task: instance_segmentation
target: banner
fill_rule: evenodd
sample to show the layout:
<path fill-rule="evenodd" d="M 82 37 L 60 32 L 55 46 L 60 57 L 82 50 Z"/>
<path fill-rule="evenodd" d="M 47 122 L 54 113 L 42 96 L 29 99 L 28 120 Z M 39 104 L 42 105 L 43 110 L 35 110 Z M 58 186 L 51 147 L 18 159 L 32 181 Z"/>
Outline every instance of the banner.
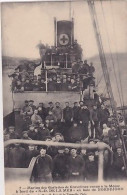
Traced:
<path fill-rule="evenodd" d="M 57 35 L 57 46 L 67 46 L 72 44 L 74 39 L 73 32 L 73 22 L 71 21 L 57 21 L 57 33 L 56 31 Z"/>

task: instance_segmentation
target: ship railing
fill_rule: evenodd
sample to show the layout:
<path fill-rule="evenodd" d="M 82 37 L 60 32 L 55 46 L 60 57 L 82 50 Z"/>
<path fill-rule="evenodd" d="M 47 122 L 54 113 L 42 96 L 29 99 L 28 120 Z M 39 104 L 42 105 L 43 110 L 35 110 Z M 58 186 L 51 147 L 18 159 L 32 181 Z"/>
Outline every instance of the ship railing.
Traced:
<path fill-rule="evenodd" d="M 8 147 L 9 145 L 18 143 L 19 144 L 23 144 L 30 145 L 28 144 L 39 145 L 41 146 L 42 145 L 49 146 L 59 147 L 63 146 L 61 147 L 78 148 L 76 149 L 81 148 L 88 149 L 90 150 L 95 149 L 99 151 L 98 168 L 98 181 L 102 181 L 104 178 L 104 150 L 108 150 L 109 151 L 111 155 L 110 162 L 112 164 L 113 157 L 113 153 L 110 147 L 106 144 L 102 142 L 97 142 L 96 144 L 90 143 L 92 144 L 84 143 L 72 143 L 58 142 L 54 142 L 52 141 L 48 142 L 44 141 L 30 140 L 14 139 L 10 139 L 12 140 L 8 140 L 4 142 L 4 147 Z"/>

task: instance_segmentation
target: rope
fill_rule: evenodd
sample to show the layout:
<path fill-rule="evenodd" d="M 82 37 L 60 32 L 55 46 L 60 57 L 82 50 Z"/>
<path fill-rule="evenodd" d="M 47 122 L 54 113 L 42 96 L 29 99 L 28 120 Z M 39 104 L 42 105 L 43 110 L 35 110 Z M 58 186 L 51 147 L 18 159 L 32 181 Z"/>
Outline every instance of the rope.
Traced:
<path fill-rule="evenodd" d="M 115 24 L 114 15 L 113 8 L 111 0 L 110 1 L 111 11 L 113 22 L 113 29 L 114 33 L 113 33 L 115 37 L 116 42 L 115 40 L 116 54 L 117 63 L 119 75 L 120 86 L 121 92 L 121 96 L 123 104 L 122 106 L 124 107 L 124 103 L 123 90 L 121 79 L 121 75 L 120 66 L 118 54 L 117 43 L 117 41 L 115 29 Z"/>

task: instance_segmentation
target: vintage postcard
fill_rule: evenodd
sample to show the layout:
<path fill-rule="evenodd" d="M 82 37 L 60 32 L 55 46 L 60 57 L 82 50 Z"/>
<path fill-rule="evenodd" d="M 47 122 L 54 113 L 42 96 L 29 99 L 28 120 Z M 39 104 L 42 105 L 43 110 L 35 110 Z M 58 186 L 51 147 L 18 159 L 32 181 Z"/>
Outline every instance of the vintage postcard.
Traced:
<path fill-rule="evenodd" d="M 126 67 L 127 57 L 127 28 L 126 24 L 127 14 L 127 1 L 121 0 L 117 1 L 111 0 L 70 0 L 68 1 L 50 1 L 28 2 L 2 2 L 1 7 L 2 67 L 3 103 L 3 122 L 4 164 L 5 186 L 5 195 L 98 195 L 102 194 L 125 195 L 127 192 L 127 93 L 127 71 Z"/>

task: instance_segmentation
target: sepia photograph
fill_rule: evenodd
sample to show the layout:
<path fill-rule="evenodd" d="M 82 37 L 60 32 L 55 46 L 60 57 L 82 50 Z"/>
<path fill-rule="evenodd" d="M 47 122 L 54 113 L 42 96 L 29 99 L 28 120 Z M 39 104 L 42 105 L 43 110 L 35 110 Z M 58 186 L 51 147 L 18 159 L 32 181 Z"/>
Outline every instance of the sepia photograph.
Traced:
<path fill-rule="evenodd" d="M 65 1 L 11 2 L 3 2 L 1 5 L 2 75 L 3 95 L 3 130 L 4 156 L 5 195 L 72 195 L 87 195 L 97 193 L 106 193 L 102 191 L 112 191 L 115 195 L 118 193 L 125 194 L 124 189 L 120 185 L 127 182 L 127 87 L 126 83 L 127 81 L 127 28 L 126 24 L 127 14 L 127 0 L 68 0 Z M 58 185 L 59 188 L 46 189 L 38 188 L 29 188 L 34 185 L 37 186 L 51 186 Z M 61 187 L 75 183 L 77 184 L 77 189 L 71 186 L 67 189 Z M 112 184 L 106 186 L 98 185 L 103 182 Z M 29 183 L 29 186 L 22 188 L 21 183 L 25 184 Z"/>

